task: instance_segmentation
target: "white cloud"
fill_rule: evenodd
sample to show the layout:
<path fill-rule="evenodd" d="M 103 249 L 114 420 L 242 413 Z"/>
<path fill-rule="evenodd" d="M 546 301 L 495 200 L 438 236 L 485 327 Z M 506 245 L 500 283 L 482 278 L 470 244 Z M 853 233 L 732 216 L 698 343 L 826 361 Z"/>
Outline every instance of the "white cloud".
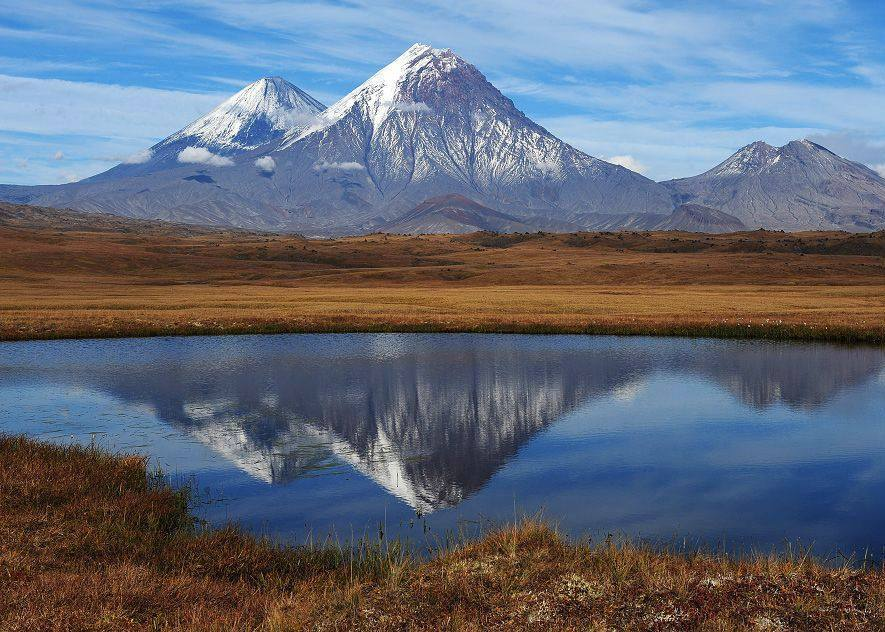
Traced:
<path fill-rule="evenodd" d="M 877 172 L 878 174 L 884 178 L 885 178 L 885 163 L 881 164 L 872 165 L 873 170 Z"/>
<path fill-rule="evenodd" d="M 333 170 L 342 171 L 361 171 L 366 169 L 362 164 L 355 162 L 334 162 L 322 161 L 315 164 L 313 168 L 317 171 Z"/>
<path fill-rule="evenodd" d="M 64 159 L 65 157 L 64 153 L 60 150 L 57 150 L 52 158 L 56 161 L 60 161 Z"/>
<path fill-rule="evenodd" d="M 647 167 L 633 156 L 631 155 L 615 155 L 603 159 L 610 163 L 624 167 L 638 173 L 644 174 L 647 170 Z"/>
<path fill-rule="evenodd" d="M 217 155 L 204 148 L 189 146 L 180 152 L 177 158 L 178 162 L 189 164 L 203 164 L 211 166 L 220 167 L 231 166 L 235 162 L 229 158 Z"/>
<path fill-rule="evenodd" d="M 254 164 L 260 172 L 267 174 L 271 174 L 275 172 L 276 168 L 276 164 L 274 159 L 270 156 L 262 156 L 255 160 Z"/>
<path fill-rule="evenodd" d="M 143 164 L 149 161 L 153 156 L 153 151 L 150 149 L 143 149 L 125 158 L 121 162 L 124 164 Z"/>

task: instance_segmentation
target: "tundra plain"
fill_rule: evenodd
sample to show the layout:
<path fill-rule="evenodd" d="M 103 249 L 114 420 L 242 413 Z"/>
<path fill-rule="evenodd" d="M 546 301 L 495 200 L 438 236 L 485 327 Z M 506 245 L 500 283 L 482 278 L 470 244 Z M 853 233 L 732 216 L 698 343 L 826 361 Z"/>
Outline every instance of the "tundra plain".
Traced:
<path fill-rule="evenodd" d="M 797 233 L 757 231 L 717 235 L 673 232 L 531 233 L 501 235 L 484 232 L 458 236 L 399 236 L 383 234 L 333 239 L 308 239 L 300 236 L 228 231 L 5 205 L 0 210 L 0 340 L 85 337 L 355 331 L 445 331 L 691 335 L 881 343 L 885 337 L 885 233 L 856 234 L 833 232 Z"/>

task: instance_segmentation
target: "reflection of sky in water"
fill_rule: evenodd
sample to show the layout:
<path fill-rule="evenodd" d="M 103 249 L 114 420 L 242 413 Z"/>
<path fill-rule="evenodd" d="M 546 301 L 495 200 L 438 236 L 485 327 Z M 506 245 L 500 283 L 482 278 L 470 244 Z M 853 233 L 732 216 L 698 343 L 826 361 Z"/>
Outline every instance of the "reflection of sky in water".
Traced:
<path fill-rule="evenodd" d="M 500 521 L 539 511 L 571 533 L 624 533 L 655 538 L 686 537 L 733 546 L 776 546 L 786 539 L 816 542 L 817 551 L 885 547 L 885 511 L 877 501 L 885 487 L 885 351 L 869 348 L 679 339 L 438 335 L 334 335 L 42 342 L 0 344 L 0 429 L 60 441 L 90 441 L 91 432 L 104 447 L 149 453 L 167 472 L 195 479 L 219 501 L 202 509 L 211 521 L 233 519 L 259 531 L 296 538 L 335 530 L 342 538 L 387 524 L 387 531 L 419 537 L 425 523 L 434 534 L 482 520 Z"/>

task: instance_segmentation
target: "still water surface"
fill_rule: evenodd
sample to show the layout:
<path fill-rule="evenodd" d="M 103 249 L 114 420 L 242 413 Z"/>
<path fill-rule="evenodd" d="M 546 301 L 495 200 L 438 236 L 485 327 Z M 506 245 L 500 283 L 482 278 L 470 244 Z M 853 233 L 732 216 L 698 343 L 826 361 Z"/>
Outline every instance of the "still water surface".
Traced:
<path fill-rule="evenodd" d="M 215 337 L 0 343 L 0 430 L 61 442 L 93 440 L 110 449 L 147 453 L 166 471 L 195 482 L 211 501 L 199 509 L 213 523 L 235 520 L 256 531 L 295 541 L 334 532 L 344 539 L 355 533 L 406 535 L 414 540 L 539 512 L 576 536 L 614 533 L 660 540 L 686 537 L 692 542 L 737 549 L 781 547 L 786 540 L 811 544 L 820 555 L 849 550 L 885 552 L 885 349 L 737 341 L 565 336 L 417 335 L 384 334 Z"/>

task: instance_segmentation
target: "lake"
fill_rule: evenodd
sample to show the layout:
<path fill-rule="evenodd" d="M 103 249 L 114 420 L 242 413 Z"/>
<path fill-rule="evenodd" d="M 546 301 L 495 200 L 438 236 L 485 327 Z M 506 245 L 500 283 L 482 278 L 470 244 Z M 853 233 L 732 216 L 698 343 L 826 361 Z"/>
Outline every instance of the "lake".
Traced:
<path fill-rule="evenodd" d="M 0 343 L 0 430 L 58 442 L 95 442 L 108 449 L 143 453 L 178 480 L 194 481 L 204 501 L 198 512 L 213 524 L 234 520 L 254 531 L 297 542 L 335 532 L 339 539 L 365 534 L 403 535 L 418 542 L 538 513 L 576 537 L 604 538 L 607 533 L 739 550 L 783 548 L 785 542 L 812 544 L 820 556 L 866 550 L 881 558 L 885 545 L 885 349 L 747 341 L 570 336 L 357 334 L 170 338 Z"/>

